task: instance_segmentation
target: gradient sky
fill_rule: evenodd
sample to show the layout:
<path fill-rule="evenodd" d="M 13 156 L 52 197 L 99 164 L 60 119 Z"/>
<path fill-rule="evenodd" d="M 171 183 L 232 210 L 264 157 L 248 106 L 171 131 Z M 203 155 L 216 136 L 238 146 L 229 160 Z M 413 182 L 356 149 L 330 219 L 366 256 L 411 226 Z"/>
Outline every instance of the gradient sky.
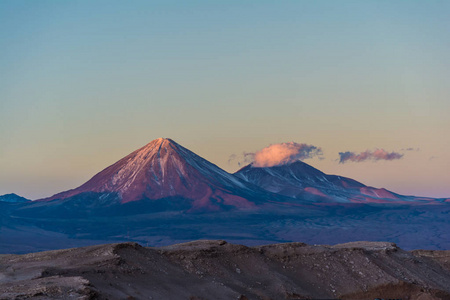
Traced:
<path fill-rule="evenodd" d="M 322 148 L 324 160 L 314 158 L 305 161 L 327 173 L 348 176 L 371 186 L 387 188 L 397 193 L 450 198 L 450 17 L 450 1 L 116 1 L 40 1 L 2 0 L 0 4 L 0 194 L 13 192 L 32 199 L 43 197 L 78 186 L 103 169 L 134 150 L 159 137 L 169 137 L 228 171 L 238 170 L 237 160 L 228 163 L 230 155 L 256 151 L 274 143 L 289 142 L 306 143 Z M 405 153 L 401 160 L 338 163 L 338 152 L 352 151 L 357 153 L 378 148 Z"/>

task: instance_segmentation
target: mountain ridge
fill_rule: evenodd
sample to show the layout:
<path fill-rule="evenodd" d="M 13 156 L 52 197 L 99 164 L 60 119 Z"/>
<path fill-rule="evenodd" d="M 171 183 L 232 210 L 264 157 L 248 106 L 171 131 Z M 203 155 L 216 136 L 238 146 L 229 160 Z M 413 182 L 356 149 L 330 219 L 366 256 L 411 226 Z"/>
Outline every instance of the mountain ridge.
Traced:
<path fill-rule="evenodd" d="M 264 207 L 270 209 L 274 205 L 293 206 L 333 204 L 341 205 L 346 204 L 433 204 L 450 201 L 443 199 L 400 195 L 383 188 L 367 186 L 353 179 L 336 175 L 329 175 L 300 160 L 292 163 L 269 167 L 256 167 L 250 164 L 231 174 L 179 144 L 169 138 L 158 138 L 132 152 L 101 171 L 79 187 L 56 194 L 50 197 L 32 201 L 39 203 L 45 202 L 52 206 L 55 201 L 66 206 L 65 212 L 70 211 L 69 205 L 81 212 L 84 204 L 88 208 L 97 208 L 134 203 L 145 200 L 148 205 L 128 205 L 133 213 L 141 209 L 172 210 L 180 210 L 192 212 L 218 211 L 232 209 L 258 209 Z M 45 205 L 35 205 L 41 209 Z"/>
<path fill-rule="evenodd" d="M 347 177 L 327 174 L 300 160 L 289 164 L 269 167 L 256 167 L 250 164 L 231 174 L 179 144 L 169 138 L 158 138 L 129 154 L 95 175 L 89 180 L 77 188 L 62 192 L 37 201 L 64 200 L 85 193 L 98 194 L 102 197 L 110 199 L 116 198 L 118 202 L 123 204 L 146 199 L 155 200 L 179 197 L 191 201 L 191 210 L 220 210 L 226 207 L 243 209 L 256 208 L 259 204 L 279 202 L 292 205 L 310 203 L 405 203 L 434 203 L 437 199 L 425 197 L 406 196 L 395 193 L 383 188 L 374 188 Z"/>

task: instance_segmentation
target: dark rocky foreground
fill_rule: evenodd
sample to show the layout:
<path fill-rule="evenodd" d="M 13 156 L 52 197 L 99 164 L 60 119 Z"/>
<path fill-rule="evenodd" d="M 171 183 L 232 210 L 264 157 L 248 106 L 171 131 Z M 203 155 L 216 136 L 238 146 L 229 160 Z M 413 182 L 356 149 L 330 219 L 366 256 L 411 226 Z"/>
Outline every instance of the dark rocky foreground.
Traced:
<path fill-rule="evenodd" d="M 404 251 L 392 243 L 376 242 L 358 242 L 329 246 L 312 246 L 301 243 L 291 243 L 252 247 L 230 244 L 223 241 L 210 241 L 204 240 L 158 248 L 147 248 L 134 243 L 112 244 L 17 255 L 0 255 L 0 299 L 219 299 L 412 299 L 450 299 L 450 251 Z"/>

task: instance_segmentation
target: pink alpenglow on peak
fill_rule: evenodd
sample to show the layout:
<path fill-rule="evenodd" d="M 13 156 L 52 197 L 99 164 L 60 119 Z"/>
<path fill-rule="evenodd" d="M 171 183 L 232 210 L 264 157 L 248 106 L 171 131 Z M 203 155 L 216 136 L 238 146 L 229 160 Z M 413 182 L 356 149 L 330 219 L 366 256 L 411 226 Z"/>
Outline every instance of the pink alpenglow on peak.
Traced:
<path fill-rule="evenodd" d="M 322 155 L 322 151 L 320 147 L 315 146 L 302 143 L 289 142 L 285 143 L 273 144 L 258 151 L 254 153 L 246 154 L 252 156 L 254 161 L 252 165 L 256 167 L 268 167 L 284 165 L 292 163 L 297 161 Z"/>
<path fill-rule="evenodd" d="M 122 203 L 146 199 L 154 200 L 171 197 L 181 197 L 192 200 L 192 209 L 218 210 L 222 206 L 227 206 L 241 208 L 249 208 L 256 205 L 242 196 L 249 193 L 248 183 L 237 178 L 204 159 L 170 139 L 159 138 L 128 155 L 99 173 L 78 188 L 57 194 L 49 198 L 41 200 L 46 201 L 58 199 L 65 199 L 86 192 L 109 193 L 117 193 L 120 197 Z"/>

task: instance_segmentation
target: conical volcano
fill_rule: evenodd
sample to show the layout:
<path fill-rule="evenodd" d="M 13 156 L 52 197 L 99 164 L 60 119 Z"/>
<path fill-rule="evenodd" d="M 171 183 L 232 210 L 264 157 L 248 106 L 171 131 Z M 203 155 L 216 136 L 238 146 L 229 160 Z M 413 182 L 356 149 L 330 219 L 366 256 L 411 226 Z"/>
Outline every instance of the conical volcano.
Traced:
<path fill-rule="evenodd" d="M 159 138 L 128 155 L 99 173 L 78 188 L 57 194 L 44 200 L 66 199 L 86 192 L 103 193 L 116 193 L 120 198 L 120 202 L 124 203 L 146 199 L 153 200 L 172 197 L 179 197 L 192 200 L 192 207 L 214 210 L 222 206 L 228 206 L 242 208 L 252 207 L 256 204 L 247 198 L 253 198 L 255 193 L 252 189 L 252 185 L 230 174 L 185 148 L 170 139 Z"/>

